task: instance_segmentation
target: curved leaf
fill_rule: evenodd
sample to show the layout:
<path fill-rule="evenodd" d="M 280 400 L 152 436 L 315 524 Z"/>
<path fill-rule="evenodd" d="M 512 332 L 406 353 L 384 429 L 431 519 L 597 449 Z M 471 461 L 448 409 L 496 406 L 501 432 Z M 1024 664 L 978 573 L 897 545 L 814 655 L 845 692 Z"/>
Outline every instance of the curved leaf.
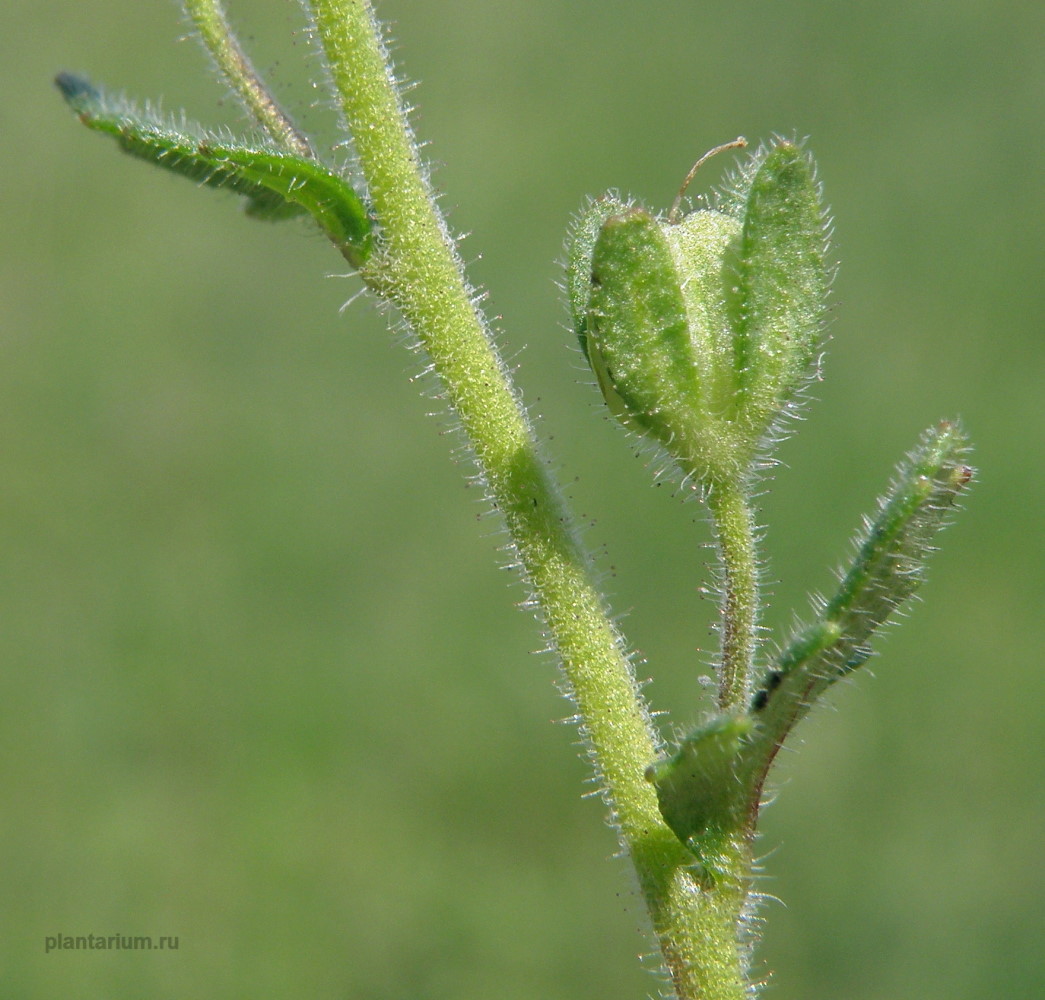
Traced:
<path fill-rule="evenodd" d="M 247 199 L 246 211 L 254 218 L 276 220 L 309 214 L 355 267 L 364 264 L 373 247 L 373 227 L 362 200 L 348 182 L 320 162 L 274 148 L 223 141 L 177 128 L 124 102 L 110 98 L 85 79 L 63 72 L 54 80 L 65 99 L 87 127 L 114 137 L 123 151 L 207 186 L 231 190 Z"/>

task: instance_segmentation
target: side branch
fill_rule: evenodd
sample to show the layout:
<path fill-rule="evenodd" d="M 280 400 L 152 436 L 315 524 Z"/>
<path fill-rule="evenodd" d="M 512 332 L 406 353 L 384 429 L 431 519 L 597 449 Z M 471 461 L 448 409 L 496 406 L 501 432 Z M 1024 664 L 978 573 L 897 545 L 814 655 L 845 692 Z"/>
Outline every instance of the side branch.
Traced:
<path fill-rule="evenodd" d="M 755 541 L 754 516 L 743 488 L 724 481 L 709 492 L 708 504 L 713 516 L 717 545 L 721 561 L 722 595 L 720 616 L 721 644 L 718 705 L 722 711 L 736 711 L 745 709 L 750 695 L 756 647 L 756 632 L 760 601 L 759 573 Z"/>
<path fill-rule="evenodd" d="M 256 120 L 264 127 L 274 141 L 287 150 L 303 158 L 314 158 L 315 154 L 308 140 L 279 105 L 253 66 L 231 29 L 220 0 L 185 0 L 186 10 L 201 38 L 218 67 Z"/>

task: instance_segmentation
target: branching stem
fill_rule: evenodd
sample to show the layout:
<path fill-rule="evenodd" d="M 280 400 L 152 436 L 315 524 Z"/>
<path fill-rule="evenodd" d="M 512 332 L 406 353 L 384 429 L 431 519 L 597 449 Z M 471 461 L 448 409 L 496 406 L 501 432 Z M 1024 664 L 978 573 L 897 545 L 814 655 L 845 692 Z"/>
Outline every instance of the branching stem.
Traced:
<path fill-rule="evenodd" d="M 748 982 L 752 847 L 765 775 L 793 726 L 830 685 L 859 667 L 871 653 L 870 639 L 918 588 L 933 540 L 972 477 L 965 437 L 958 425 L 945 421 L 923 435 L 857 540 L 856 553 L 833 598 L 814 604 L 814 620 L 794 634 L 754 688 L 760 596 L 758 541 L 746 467 L 767 427 L 801 385 L 819 343 L 828 277 L 824 216 L 812 158 L 784 139 L 761 149 L 716 207 L 681 215 L 682 199 L 702 157 L 687 177 L 666 220 L 612 196 L 592 202 L 573 228 L 568 246 L 567 282 L 575 329 L 611 412 L 630 429 L 649 434 L 674 458 L 687 481 L 699 482 L 713 522 L 721 566 L 719 708 L 664 757 L 624 645 L 593 579 L 591 563 L 491 334 L 434 198 L 369 0 L 308 0 L 367 190 L 361 191 L 315 156 L 311 144 L 276 103 L 232 33 L 220 0 L 184 0 L 187 12 L 223 74 L 273 143 L 217 137 L 143 113 L 73 73 L 59 73 L 54 82 L 83 124 L 114 139 L 122 151 L 211 187 L 224 187 L 245 198 L 248 214 L 268 220 L 310 215 L 376 295 L 396 307 L 429 357 L 473 451 L 491 500 L 503 517 L 563 668 L 613 822 L 632 862 L 677 1000 L 749 1000 L 755 988 Z"/>
<path fill-rule="evenodd" d="M 313 159 L 315 154 L 308 140 L 280 107 L 243 50 L 231 29 L 220 0 L 185 0 L 186 10 L 216 64 L 253 116 L 266 130 L 277 144 L 299 156 Z"/>

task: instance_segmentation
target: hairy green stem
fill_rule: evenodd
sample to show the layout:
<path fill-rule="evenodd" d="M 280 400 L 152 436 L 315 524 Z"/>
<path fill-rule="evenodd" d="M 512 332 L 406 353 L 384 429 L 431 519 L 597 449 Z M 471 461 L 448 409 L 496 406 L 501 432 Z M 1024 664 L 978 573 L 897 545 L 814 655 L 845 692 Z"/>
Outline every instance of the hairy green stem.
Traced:
<path fill-rule="evenodd" d="M 525 572 L 538 599 L 576 702 L 620 833 L 634 863 L 664 958 L 680 1000 L 739 1000 L 745 995 L 735 919 L 717 891 L 701 889 L 688 869 L 694 859 L 662 821 L 653 787 L 643 777 L 656 754 L 657 740 L 617 632 L 592 581 L 589 562 L 576 537 L 568 511 L 539 451 L 530 425 L 463 276 L 461 264 L 433 200 L 369 3 L 362 0 L 312 0 L 311 6 L 381 232 L 382 246 L 362 276 L 396 305 L 429 354 L 472 445 L 494 501 L 505 518 Z"/>
<path fill-rule="evenodd" d="M 757 622 L 760 604 L 758 563 L 754 517 L 745 487 L 735 482 L 721 481 L 709 491 L 708 505 L 712 514 L 721 563 L 723 593 L 720 618 L 721 640 L 718 705 L 724 711 L 741 711 L 747 707 L 753 680 Z"/>
<path fill-rule="evenodd" d="M 218 67 L 254 117 L 266 130 L 275 142 L 284 148 L 302 157 L 311 158 L 315 155 L 309 142 L 278 104 L 243 50 L 231 29 L 220 0 L 185 0 L 186 10 L 205 45 Z"/>
<path fill-rule="evenodd" d="M 649 434 L 669 451 L 688 480 L 699 481 L 713 521 L 719 559 L 721 641 L 717 709 L 665 757 L 618 632 L 592 579 L 592 566 L 480 309 L 432 193 L 369 0 L 309 0 L 367 190 L 358 192 L 337 169 L 325 165 L 269 92 L 232 34 L 220 0 L 184 0 L 187 11 L 222 72 L 273 142 L 216 137 L 139 110 L 74 74 L 59 73 L 54 82 L 84 125 L 115 140 L 121 150 L 210 187 L 224 187 L 244 197 L 249 215 L 270 220 L 310 215 L 375 293 L 396 307 L 429 356 L 471 445 L 493 504 L 502 514 L 564 670 L 614 824 L 632 862 L 677 1000 L 748 1000 L 753 838 L 767 772 L 793 726 L 830 685 L 870 657 L 872 636 L 917 589 L 934 539 L 973 475 L 961 427 L 946 421 L 924 433 L 856 540 L 856 553 L 833 598 L 813 601 L 813 616 L 770 661 L 754 690 L 760 593 L 757 535 L 745 467 L 767 425 L 796 390 L 818 346 L 826 285 L 824 217 L 811 158 L 792 143 L 777 141 L 757 153 L 719 207 L 680 217 L 677 199 L 666 221 L 611 196 L 592 203 L 570 233 L 567 282 L 575 329 L 611 411 L 630 429 Z M 725 350 L 719 333 L 728 328 L 733 339 Z"/>

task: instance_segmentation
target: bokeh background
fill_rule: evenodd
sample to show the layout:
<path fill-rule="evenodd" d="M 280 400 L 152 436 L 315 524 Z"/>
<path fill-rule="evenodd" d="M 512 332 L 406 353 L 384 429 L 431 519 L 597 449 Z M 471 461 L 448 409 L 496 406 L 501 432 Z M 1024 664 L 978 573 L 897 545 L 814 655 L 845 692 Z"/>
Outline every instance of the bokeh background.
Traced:
<path fill-rule="evenodd" d="M 549 656 L 504 562 L 503 534 L 466 478 L 470 470 L 418 358 L 366 299 L 337 311 L 359 288 L 331 249 L 302 225 L 250 222 L 230 195 L 202 191 L 123 156 L 68 115 L 49 79 L 65 68 L 213 124 L 243 122 L 171 2 L 13 0 L 0 15 L 2 250 L 0 254 L 0 994 L 14 998 L 290 997 L 413 1000 L 640 998 L 659 988 L 636 957 L 648 949 L 640 903 L 596 801 L 582 798 L 587 774 Z M 557 283 L 564 225 L 586 196 L 614 187 L 666 207 L 695 156 L 732 136 L 809 135 L 836 219 L 837 279 L 825 380 L 763 503 L 773 604 L 766 622 L 785 629 L 810 588 L 827 588 L 853 528 L 924 426 L 959 415 L 976 441 L 980 480 L 938 557 L 909 623 L 888 635 L 881 656 L 809 723 L 778 773 L 779 800 L 765 813 L 767 924 L 760 960 L 774 998 L 974 1000 L 1039 996 L 1045 983 L 1043 844 L 1043 471 L 1045 7 L 1029 0 L 852 3 L 691 0 L 384 0 L 399 61 L 451 220 L 503 330 L 503 344 L 586 529 L 657 706 L 683 727 L 699 719 L 713 608 L 700 598 L 709 535 L 696 507 L 652 486 L 651 469 L 604 414 L 567 331 Z M 238 0 L 230 8 L 259 65 L 327 148 L 339 140 L 294 1 Z M 44 952 L 47 934 L 178 935 L 178 952 Z M 712 163 L 697 184 L 713 184 L 724 164 Z"/>

